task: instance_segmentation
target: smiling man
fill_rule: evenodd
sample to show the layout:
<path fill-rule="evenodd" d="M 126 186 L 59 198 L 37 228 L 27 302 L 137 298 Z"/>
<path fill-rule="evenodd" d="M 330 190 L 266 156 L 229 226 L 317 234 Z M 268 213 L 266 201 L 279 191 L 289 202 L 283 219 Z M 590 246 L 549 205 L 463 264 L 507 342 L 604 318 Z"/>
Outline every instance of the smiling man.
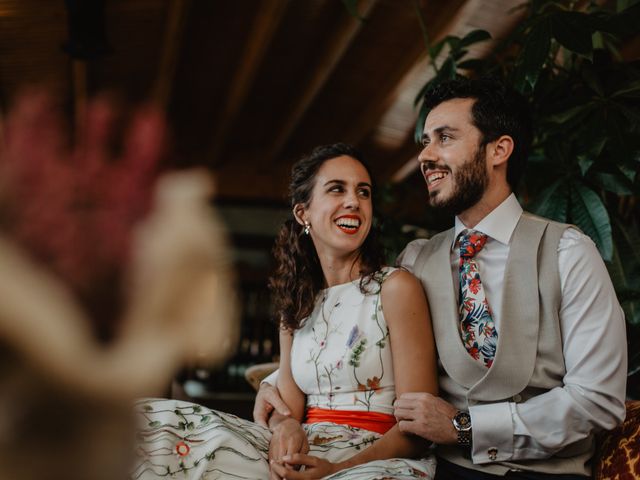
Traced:
<path fill-rule="evenodd" d="M 627 358 L 624 317 L 603 262 L 593 242 L 576 228 L 524 213 L 514 194 L 528 157 L 532 135 L 531 121 L 526 101 L 510 88 L 491 80 L 450 80 L 427 93 L 425 100 L 429 109 L 418 159 L 432 207 L 455 215 L 455 227 L 426 240 L 411 241 L 397 262 L 419 277 L 427 294 L 439 358 L 440 397 L 420 392 L 406 393 L 395 401 L 395 416 L 402 432 L 421 436 L 437 444 L 438 462 L 436 479 L 589 479 L 595 432 L 615 427 L 624 417 Z M 262 422 L 273 408 L 287 412 L 274 387 L 264 383 L 257 397 L 253 417 Z"/>
<path fill-rule="evenodd" d="M 410 242 L 398 261 L 420 278 L 428 296 L 439 357 L 440 398 L 423 392 L 406 394 L 397 399 L 395 415 L 402 431 L 422 436 L 438 444 L 438 479 L 541 478 L 589 478 L 595 431 L 613 428 L 623 419 L 626 377 L 626 344 L 624 318 L 605 267 L 593 242 L 575 228 L 525 213 L 513 193 L 524 170 L 531 142 L 531 124 L 526 101 L 516 92 L 493 80 L 457 80 L 445 83 L 427 93 L 425 100 L 430 110 L 425 123 L 419 161 L 432 207 L 455 214 L 455 227 L 430 239 Z"/>

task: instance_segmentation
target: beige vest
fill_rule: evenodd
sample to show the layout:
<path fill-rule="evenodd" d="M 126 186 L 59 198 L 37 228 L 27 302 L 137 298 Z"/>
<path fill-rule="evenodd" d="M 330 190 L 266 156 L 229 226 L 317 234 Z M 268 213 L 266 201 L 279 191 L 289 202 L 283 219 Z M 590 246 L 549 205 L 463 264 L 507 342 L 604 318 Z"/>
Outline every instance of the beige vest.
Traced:
<path fill-rule="evenodd" d="M 459 331 L 458 305 L 452 280 L 450 250 L 455 237 L 453 229 L 435 235 L 421 250 L 414 265 L 414 273 L 421 280 L 428 297 L 439 359 L 439 382 L 442 396 L 458 408 L 467 411 L 469 406 L 497 402 L 520 402 L 562 385 L 565 368 L 558 311 L 561 303 L 561 293 L 557 251 L 560 238 L 567 226 L 523 212 L 514 232 L 505 270 L 503 302 L 496 355 L 492 367 L 488 369 L 469 355 L 461 342 Z M 447 460 L 465 467 L 503 476 L 510 468 L 547 473 L 564 473 L 590 475 L 589 460 L 593 454 L 594 438 L 589 438 L 565 448 L 549 459 L 474 465 L 468 454 L 458 447 L 439 446 L 438 454 Z"/>

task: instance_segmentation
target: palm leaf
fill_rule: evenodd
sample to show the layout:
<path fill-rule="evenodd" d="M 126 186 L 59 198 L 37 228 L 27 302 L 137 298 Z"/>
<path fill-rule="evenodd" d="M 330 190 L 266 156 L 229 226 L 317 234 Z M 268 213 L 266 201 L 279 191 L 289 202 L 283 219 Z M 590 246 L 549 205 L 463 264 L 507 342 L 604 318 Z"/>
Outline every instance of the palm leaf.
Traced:
<path fill-rule="evenodd" d="M 599 250 L 601 255 L 606 261 L 610 261 L 612 257 L 613 246 L 611 225 L 608 213 L 601 199 L 596 193 L 581 182 L 573 181 L 571 187 L 569 218 L 588 235 L 592 238 Z"/>

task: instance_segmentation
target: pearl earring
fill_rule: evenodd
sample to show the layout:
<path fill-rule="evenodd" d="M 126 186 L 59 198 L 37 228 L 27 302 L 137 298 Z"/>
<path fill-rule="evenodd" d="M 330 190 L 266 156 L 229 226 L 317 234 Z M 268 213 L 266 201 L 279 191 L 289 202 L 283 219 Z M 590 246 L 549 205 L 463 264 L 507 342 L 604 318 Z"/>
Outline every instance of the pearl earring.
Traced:
<path fill-rule="evenodd" d="M 305 220 L 304 227 L 303 231 L 305 235 L 309 235 L 310 234 L 311 226 L 309 222 Z"/>

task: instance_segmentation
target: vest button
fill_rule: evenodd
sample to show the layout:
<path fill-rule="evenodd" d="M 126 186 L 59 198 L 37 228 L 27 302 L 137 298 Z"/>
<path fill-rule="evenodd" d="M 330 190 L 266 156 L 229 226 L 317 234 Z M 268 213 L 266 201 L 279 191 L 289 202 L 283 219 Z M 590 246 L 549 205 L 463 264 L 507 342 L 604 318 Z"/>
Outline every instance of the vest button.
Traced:
<path fill-rule="evenodd" d="M 517 394 L 513 396 L 512 399 L 514 402 L 518 403 L 522 401 L 522 396 L 519 394 Z"/>

